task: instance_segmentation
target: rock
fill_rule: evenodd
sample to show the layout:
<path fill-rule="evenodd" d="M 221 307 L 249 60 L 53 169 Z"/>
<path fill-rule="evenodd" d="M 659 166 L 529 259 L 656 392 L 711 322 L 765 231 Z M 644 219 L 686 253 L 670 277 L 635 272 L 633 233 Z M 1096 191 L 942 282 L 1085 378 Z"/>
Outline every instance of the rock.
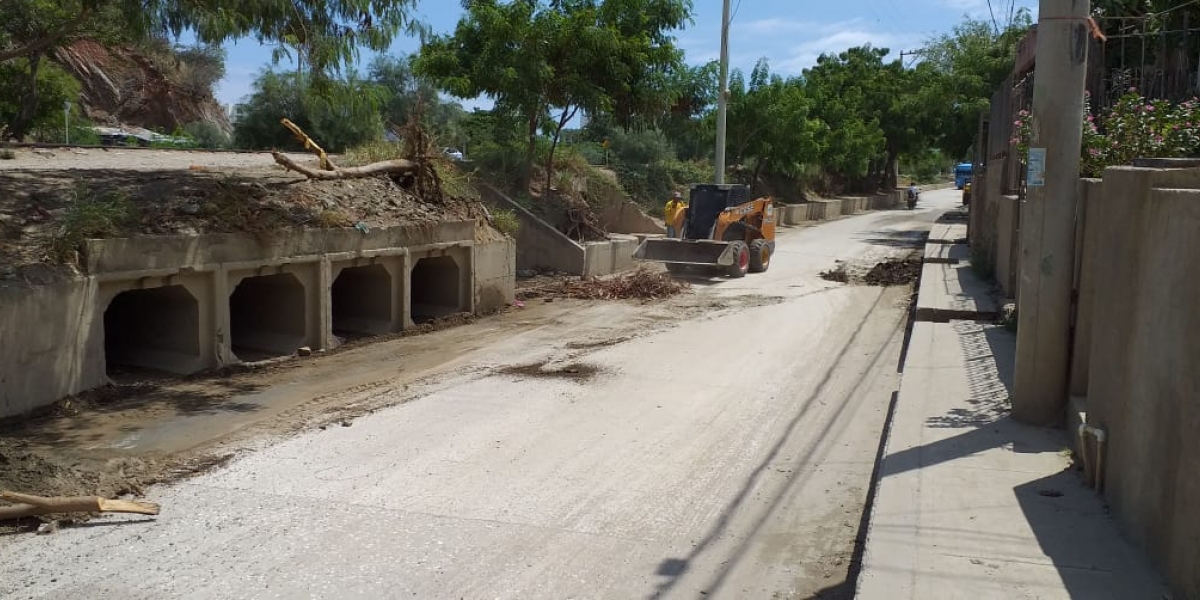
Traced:
<path fill-rule="evenodd" d="M 311 348 L 306 346 L 298 348 L 297 352 L 298 355 L 304 357 L 311 356 L 312 352 Z"/>
<path fill-rule="evenodd" d="M 39 535 L 49 535 L 57 533 L 59 528 L 59 524 L 58 521 L 52 521 L 40 524 L 35 532 Z"/>

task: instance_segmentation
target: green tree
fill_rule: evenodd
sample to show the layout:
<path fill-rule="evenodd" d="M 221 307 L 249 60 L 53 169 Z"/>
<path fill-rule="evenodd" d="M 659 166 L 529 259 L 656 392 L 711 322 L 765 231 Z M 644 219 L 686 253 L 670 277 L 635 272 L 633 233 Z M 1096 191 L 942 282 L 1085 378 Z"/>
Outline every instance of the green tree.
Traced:
<path fill-rule="evenodd" d="M 327 94 L 307 94 L 309 84 L 301 74 L 265 70 L 255 82 L 252 94 L 246 103 L 238 106 L 238 115 L 234 133 L 235 145 L 245 148 L 302 148 L 290 132 L 280 124 L 280 119 L 286 117 L 298 125 L 326 150 L 336 152 L 380 138 L 383 131 L 379 110 L 386 95 L 382 88 L 360 78 L 351 70 L 343 78 L 329 81 Z"/>
<path fill-rule="evenodd" d="M 548 177 L 552 176 L 555 150 L 563 128 L 582 110 L 592 114 L 609 113 L 625 124 L 657 108 L 664 112 L 673 99 L 664 97 L 669 72 L 679 64 L 681 56 L 668 32 L 682 26 L 690 14 L 691 0 L 517 0 L 506 4 L 495 0 L 465 0 L 466 13 L 452 35 L 435 37 L 424 46 L 416 64 L 418 72 L 433 78 L 451 94 L 463 98 L 487 96 L 495 100 L 498 110 L 520 114 L 526 126 L 526 155 L 520 184 L 526 185 L 535 159 L 540 130 L 545 126 L 551 138 L 546 167 Z"/>
<path fill-rule="evenodd" d="M 462 127 L 467 114 L 460 104 L 443 100 L 435 83 L 427 78 L 417 75 L 413 70 L 411 57 L 378 56 L 372 61 L 367 72 L 367 79 L 384 90 L 387 97 L 381 108 L 385 122 L 398 125 L 407 122 L 419 104 L 424 126 L 445 144 L 462 146 L 466 140 Z"/>
<path fill-rule="evenodd" d="M 841 183 L 859 184 L 868 176 L 884 151 L 886 138 L 880 122 L 880 112 L 875 104 L 883 100 L 873 97 L 878 91 L 886 50 L 865 46 L 848 50 L 838 55 L 820 55 L 816 65 L 804 73 L 807 91 L 812 101 L 813 115 L 820 122 L 816 136 L 821 152 L 821 166 Z"/>
<path fill-rule="evenodd" d="M 740 71 L 731 74 L 728 120 L 729 147 L 735 166 L 744 168 L 748 162 L 754 164 L 749 177 L 751 183 L 757 185 L 764 173 L 792 176 L 798 175 L 804 165 L 816 160 L 818 156 L 816 137 L 818 126 L 809 120 L 809 100 L 805 94 L 804 83 L 800 79 L 785 80 L 782 76 L 770 74 L 767 59 L 761 59 L 752 71 L 748 83 Z"/>
<path fill-rule="evenodd" d="M 71 75 L 52 63 L 46 64 L 40 68 L 31 68 L 25 58 L 0 64 L 0 139 L 7 137 L 23 137 L 32 130 L 57 128 L 60 142 L 64 116 L 63 111 L 63 102 L 71 102 L 75 116 L 81 112 L 76 104 L 80 91 L 80 85 Z M 27 91 L 32 87 L 37 97 L 31 103 Z M 31 85 L 28 80 L 31 69 L 36 75 L 36 81 Z M 15 131 L 11 128 L 14 122 L 19 129 Z"/>
<path fill-rule="evenodd" d="M 928 40 L 923 54 L 923 65 L 940 75 L 936 104 L 945 116 L 939 131 L 941 139 L 938 144 L 946 153 L 955 158 L 964 158 L 977 133 L 979 116 L 989 108 L 991 97 L 1014 68 L 1016 46 L 1031 26 L 1030 14 L 1022 9 L 998 32 L 994 25 L 986 21 L 967 19 L 955 27 L 952 32 Z"/>

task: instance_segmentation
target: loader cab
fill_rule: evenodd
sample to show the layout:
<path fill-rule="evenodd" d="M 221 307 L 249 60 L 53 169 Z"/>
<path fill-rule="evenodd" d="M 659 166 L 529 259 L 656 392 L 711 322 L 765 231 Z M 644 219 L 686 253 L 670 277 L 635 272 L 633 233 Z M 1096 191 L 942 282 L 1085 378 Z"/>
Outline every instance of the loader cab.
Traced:
<path fill-rule="evenodd" d="M 738 206 L 750 201 L 750 190 L 748 186 L 736 184 L 698 184 L 692 186 L 682 235 L 683 239 L 696 240 L 709 240 L 720 215 L 726 208 Z"/>

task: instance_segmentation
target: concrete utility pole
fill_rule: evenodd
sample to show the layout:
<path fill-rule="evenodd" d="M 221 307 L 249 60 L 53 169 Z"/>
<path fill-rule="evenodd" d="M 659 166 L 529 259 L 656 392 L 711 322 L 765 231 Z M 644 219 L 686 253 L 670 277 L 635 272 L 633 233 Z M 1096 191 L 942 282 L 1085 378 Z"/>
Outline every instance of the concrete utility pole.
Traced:
<path fill-rule="evenodd" d="M 715 162 L 715 184 L 724 184 L 726 149 L 727 111 L 729 92 L 728 88 L 729 68 L 729 55 L 728 38 L 730 22 L 731 0 L 724 0 L 721 34 L 720 71 Z"/>
<path fill-rule="evenodd" d="M 1040 0 L 1036 53 L 1032 135 L 1028 160 L 1027 197 L 1021 208 L 1019 314 L 1013 414 L 1016 419 L 1030 424 L 1051 425 L 1063 420 L 1068 393 L 1071 303 L 1077 187 L 1079 179 L 1087 56 L 1091 33 L 1089 25 L 1090 2 L 1086 0 Z"/>

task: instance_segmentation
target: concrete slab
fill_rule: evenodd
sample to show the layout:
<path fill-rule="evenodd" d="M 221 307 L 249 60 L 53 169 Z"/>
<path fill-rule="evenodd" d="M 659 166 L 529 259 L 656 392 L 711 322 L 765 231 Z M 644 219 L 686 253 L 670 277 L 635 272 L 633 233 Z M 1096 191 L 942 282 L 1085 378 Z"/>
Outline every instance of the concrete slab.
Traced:
<path fill-rule="evenodd" d="M 1016 337 L 999 326 L 959 321 L 947 323 L 915 323 L 892 423 L 886 437 L 856 599 L 974 598 L 1162 598 L 1166 589 L 1143 555 L 1124 541 L 1098 497 L 1068 465 L 1066 431 L 1027 427 L 1010 419 L 1008 401 Z"/>
<path fill-rule="evenodd" d="M 966 244 L 950 244 L 930 243 L 925 246 L 924 262 L 929 263 L 933 263 L 956 264 L 968 262 L 970 257 L 970 247 Z"/>
<path fill-rule="evenodd" d="M 956 222 L 940 222 L 934 224 L 931 230 L 928 242 L 932 243 L 951 244 L 956 244 L 966 239 L 967 235 L 967 224 Z"/>
<path fill-rule="evenodd" d="M 923 266 L 920 287 L 918 296 L 916 317 L 918 321 L 946 322 L 953 319 L 968 320 L 991 320 L 998 316 L 999 308 L 992 294 L 990 284 L 979 277 L 968 264 L 950 264 L 928 263 Z"/>

